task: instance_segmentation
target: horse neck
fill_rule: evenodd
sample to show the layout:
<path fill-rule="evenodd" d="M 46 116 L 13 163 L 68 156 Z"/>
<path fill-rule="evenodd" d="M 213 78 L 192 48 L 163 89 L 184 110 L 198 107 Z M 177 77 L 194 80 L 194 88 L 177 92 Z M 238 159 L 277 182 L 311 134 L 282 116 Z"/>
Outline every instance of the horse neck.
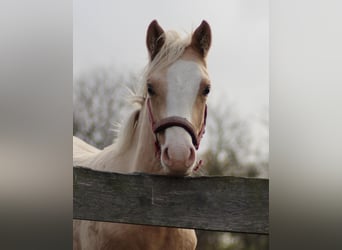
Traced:
<path fill-rule="evenodd" d="M 155 135 L 154 135 L 149 117 L 146 100 L 140 112 L 139 118 L 136 130 L 131 144 L 132 148 L 132 152 L 134 152 L 134 159 L 132 164 L 133 168 L 133 172 L 160 173 L 161 173 L 162 169 L 159 158 L 156 154 L 155 143 Z"/>
<path fill-rule="evenodd" d="M 102 170 L 118 172 L 124 173 L 135 172 L 156 173 L 154 174 L 162 173 L 162 169 L 160 161 L 156 155 L 155 146 L 155 137 L 152 130 L 145 102 L 139 113 L 139 117 L 132 136 L 126 136 L 131 140 L 125 150 L 120 150 L 120 145 L 114 144 L 104 149 L 97 157 L 96 163 L 95 165 Z"/>

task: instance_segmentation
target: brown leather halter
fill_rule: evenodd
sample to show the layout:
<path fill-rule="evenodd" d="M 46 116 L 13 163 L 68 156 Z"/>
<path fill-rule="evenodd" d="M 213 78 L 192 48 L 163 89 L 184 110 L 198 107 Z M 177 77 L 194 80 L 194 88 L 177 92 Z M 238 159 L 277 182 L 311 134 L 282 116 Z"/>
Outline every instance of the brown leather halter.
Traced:
<path fill-rule="evenodd" d="M 164 118 L 158 121 L 155 121 L 152 110 L 150 100 L 150 98 L 147 99 L 147 104 L 150 122 L 151 122 L 152 130 L 155 135 L 155 140 L 156 154 L 160 152 L 160 144 L 158 140 L 157 134 L 167 129 L 167 128 L 177 126 L 175 127 L 180 127 L 186 130 L 190 135 L 192 139 L 192 142 L 197 151 L 198 150 L 200 143 L 201 140 L 205 131 L 206 122 L 207 114 L 207 104 L 205 107 L 203 122 L 202 126 L 198 134 L 196 134 L 194 126 L 185 118 L 177 116 L 172 116 Z"/>

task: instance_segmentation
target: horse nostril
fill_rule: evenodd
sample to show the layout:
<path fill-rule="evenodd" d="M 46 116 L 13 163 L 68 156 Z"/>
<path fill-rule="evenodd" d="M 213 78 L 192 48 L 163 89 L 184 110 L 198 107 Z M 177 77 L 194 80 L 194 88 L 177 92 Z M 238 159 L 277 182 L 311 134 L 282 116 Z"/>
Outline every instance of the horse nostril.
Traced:
<path fill-rule="evenodd" d="M 194 163 L 195 159 L 196 154 L 195 156 L 195 151 L 193 147 L 191 147 L 190 150 L 189 156 L 187 162 L 188 163 L 185 165 L 190 166 Z"/>
<path fill-rule="evenodd" d="M 169 161 L 170 161 L 170 158 L 168 152 L 168 147 L 166 147 L 163 152 L 163 156 L 164 160 Z"/>

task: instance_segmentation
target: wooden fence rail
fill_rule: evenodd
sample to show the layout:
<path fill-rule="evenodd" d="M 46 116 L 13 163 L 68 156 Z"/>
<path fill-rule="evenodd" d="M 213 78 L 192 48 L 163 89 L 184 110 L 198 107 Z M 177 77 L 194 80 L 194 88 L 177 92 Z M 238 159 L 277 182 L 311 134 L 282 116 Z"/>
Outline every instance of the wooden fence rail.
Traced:
<path fill-rule="evenodd" d="M 162 226 L 189 228 L 208 230 L 264 234 L 269 233 L 268 212 L 268 180 L 225 176 L 219 177 L 175 177 L 138 174 L 121 174 L 97 171 L 80 167 L 74 167 L 73 172 L 74 188 L 73 199 L 73 218 L 77 219 Z"/>

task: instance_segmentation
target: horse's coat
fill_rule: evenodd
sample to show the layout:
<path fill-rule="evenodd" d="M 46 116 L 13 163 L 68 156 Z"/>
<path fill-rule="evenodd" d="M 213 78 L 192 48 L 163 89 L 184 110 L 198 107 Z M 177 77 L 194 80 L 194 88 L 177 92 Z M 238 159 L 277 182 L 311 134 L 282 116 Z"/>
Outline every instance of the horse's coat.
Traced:
<path fill-rule="evenodd" d="M 195 129 L 194 133 L 199 133 L 204 125 L 204 118 L 206 98 L 209 91 L 210 83 L 206 67 L 205 59 L 211 43 L 211 33 L 209 25 L 204 21 L 195 31 L 192 36 L 182 40 L 175 32 L 164 32 L 157 22 L 153 20 L 148 29 L 146 42 L 150 58 L 150 62 L 145 75 L 142 91 L 134 100 L 141 106 L 131 114 L 121 130 L 116 142 L 102 150 L 97 149 L 79 139 L 74 137 L 73 144 L 73 165 L 89 167 L 98 170 L 126 173 L 133 172 L 141 172 L 168 175 L 190 175 L 197 163 L 196 154 L 191 135 L 185 129 L 176 125 L 154 134 L 151 128 L 151 121 L 149 112 L 153 112 L 153 118 L 159 120 L 172 116 L 186 118 Z M 74 220 L 74 249 L 161 249 L 195 249 L 197 240 L 194 230 L 175 228 L 84 221 Z M 157 139 L 160 144 L 160 151 L 157 155 L 155 144 Z M 146 109 L 148 100 L 150 104 L 150 110 Z"/>

